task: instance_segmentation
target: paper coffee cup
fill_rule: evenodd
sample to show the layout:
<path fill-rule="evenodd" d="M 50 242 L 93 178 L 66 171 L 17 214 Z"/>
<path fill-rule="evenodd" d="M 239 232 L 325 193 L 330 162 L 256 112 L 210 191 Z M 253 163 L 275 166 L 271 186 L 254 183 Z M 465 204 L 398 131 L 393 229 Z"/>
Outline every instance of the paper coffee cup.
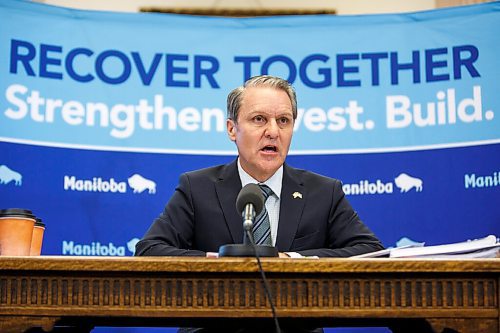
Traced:
<path fill-rule="evenodd" d="M 32 238 L 35 221 L 35 217 L 31 211 L 27 209 L 14 208 L 0 209 L 0 255 L 5 256 L 28 256 L 30 252 Z"/>
<path fill-rule="evenodd" d="M 34 225 L 32 238 L 30 252 L 30 256 L 39 256 L 41 253 L 42 246 L 43 242 L 43 238 L 45 229 L 45 225 L 40 218 L 36 218 L 36 221 Z"/>

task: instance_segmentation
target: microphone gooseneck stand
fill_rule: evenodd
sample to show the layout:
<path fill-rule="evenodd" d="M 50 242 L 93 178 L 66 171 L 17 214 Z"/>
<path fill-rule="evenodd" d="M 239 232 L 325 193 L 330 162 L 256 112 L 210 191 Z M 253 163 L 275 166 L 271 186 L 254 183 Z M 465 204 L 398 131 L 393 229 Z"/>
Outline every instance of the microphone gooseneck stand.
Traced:
<path fill-rule="evenodd" d="M 270 290 L 269 284 L 266 278 L 265 273 L 262 267 L 259 254 L 257 250 L 258 246 L 255 243 L 252 232 L 245 228 L 247 238 L 248 238 L 252 248 L 255 250 L 255 255 L 263 283 L 266 295 L 269 301 L 272 313 L 276 333 L 281 333 L 281 330 L 276 313 L 275 307 L 273 302 L 272 297 Z M 277 249 L 275 248 L 275 249 L 277 253 Z"/>
<path fill-rule="evenodd" d="M 276 247 L 267 245 L 256 245 L 253 235 L 253 222 L 257 214 L 262 210 L 264 203 L 264 199 L 259 187 L 255 184 L 247 184 L 239 193 L 236 204 L 238 211 L 242 212 L 243 224 L 244 231 L 243 238 L 243 244 L 228 244 L 224 245 L 219 248 L 219 257 L 255 257 L 258 265 L 267 298 L 269 301 L 272 313 L 276 333 L 282 333 L 280 328 L 268 281 L 267 280 L 259 257 L 280 257 Z"/>

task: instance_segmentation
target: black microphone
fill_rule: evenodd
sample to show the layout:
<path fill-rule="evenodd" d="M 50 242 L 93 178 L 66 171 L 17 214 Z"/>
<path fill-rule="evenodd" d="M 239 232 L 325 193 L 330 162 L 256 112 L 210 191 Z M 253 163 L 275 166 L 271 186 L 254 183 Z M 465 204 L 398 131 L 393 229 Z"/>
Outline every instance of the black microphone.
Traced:
<path fill-rule="evenodd" d="M 236 208 L 243 218 L 243 244 L 227 244 L 219 247 L 219 256 L 236 257 L 252 257 L 256 255 L 262 257 L 278 257 L 279 253 L 276 247 L 268 245 L 255 245 L 253 234 L 253 223 L 256 216 L 264 209 L 264 196 L 260 188 L 257 184 L 246 184 L 240 191 L 236 200 Z"/>
<path fill-rule="evenodd" d="M 253 222 L 256 216 L 261 213 L 264 206 L 264 197 L 260 188 L 257 184 L 246 184 L 239 193 L 236 200 L 236 205 L 237 211 L 242 213 L 243 221 L 243 226 L 246 231 L 251 231 L 253 226 Z"/>

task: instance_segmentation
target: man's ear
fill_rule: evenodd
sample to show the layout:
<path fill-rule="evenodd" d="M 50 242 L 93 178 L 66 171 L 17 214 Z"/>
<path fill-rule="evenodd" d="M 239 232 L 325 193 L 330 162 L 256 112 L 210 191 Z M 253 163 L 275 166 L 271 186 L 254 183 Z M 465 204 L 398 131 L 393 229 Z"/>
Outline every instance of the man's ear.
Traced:
<path fill-rule="evenodd" d="M 227 119 L 226 126 L 227 124 L 227 132 L 229 137 L 232 142 L 236 141 L 236 126 L 233 120 L 231 119 Z"/>

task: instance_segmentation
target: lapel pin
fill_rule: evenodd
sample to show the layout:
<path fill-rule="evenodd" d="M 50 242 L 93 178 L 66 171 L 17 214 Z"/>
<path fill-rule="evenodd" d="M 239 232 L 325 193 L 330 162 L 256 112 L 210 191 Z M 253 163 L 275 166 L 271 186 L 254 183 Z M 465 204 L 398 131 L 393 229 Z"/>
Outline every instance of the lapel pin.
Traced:
<path fill-rule="evenodd" d="M 294 199 L 300 198 L 301 200 L 302 198 L 302 194 L 299 192 L 294 192 L 292 195 Z"/>

